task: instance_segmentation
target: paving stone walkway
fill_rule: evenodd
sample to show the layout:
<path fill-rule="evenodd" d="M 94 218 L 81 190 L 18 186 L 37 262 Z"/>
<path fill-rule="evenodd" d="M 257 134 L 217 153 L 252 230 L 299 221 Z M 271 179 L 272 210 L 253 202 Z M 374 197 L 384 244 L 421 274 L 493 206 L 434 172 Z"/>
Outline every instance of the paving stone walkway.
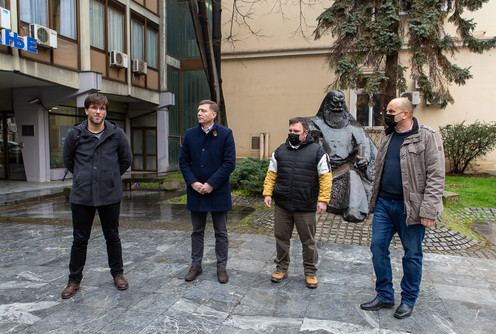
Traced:
<path fill-rule="evenodd" d="M 496 246 L 470 226 L 472 222 L 496 222 L 496 209 L 485 209 L 475 208 L 455 209 L 449 208 L 444 211 L 441 221 L 432 228 L 427 229 L 424 241 L 424 251 L 433 253 L 448 254 L 481 258 L 496 259 Z M 372 217 L 361 223 L 352 223 L 344 221 L 341 216 L 330 213 L 324 213 L 318 217 L 316 238 L 320 241 L 341 244 L 370 246 Z M 274 214 L 272 209 L 263 209 L 262 198 L 250 197 L 234 197 L 234 203 L 238 205 L 251 205 L 257 209 L 248 217 L 236 226 L 231 226 L 231 232 L 244 232 L 273 235 Z M 392 249 L 402 250 L 401 241 L 396 234 L 391 244 Z M 297 238 L 296 230 L 293 236 Z"/>

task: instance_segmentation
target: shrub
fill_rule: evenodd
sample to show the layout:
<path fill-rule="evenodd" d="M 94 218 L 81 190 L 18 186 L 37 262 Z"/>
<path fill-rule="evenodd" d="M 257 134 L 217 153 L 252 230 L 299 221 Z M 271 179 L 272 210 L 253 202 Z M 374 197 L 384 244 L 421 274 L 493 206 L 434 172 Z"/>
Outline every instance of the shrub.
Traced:
<path fill-rule="evenodd" d="M 475 159 L 481 158 L 491 151 L 496 145 L 496 122 L 486 123 L 482 123 L 478 121 L 470 125 L 465 125 L 464 121 L 460 123 L 451 125 L 451 124 L 440 127 L 440 131 L 443 141 L 446 159 L 450 162 L 450 173 L 463 174 L 468 167 L 474 164 Z"/>
<path fill-rule="evenodd" d="M 245 158 L 237 164 L 235 169 L 230 178 L 231 185 L 233 189 L 243 189 L 248 191 L 254 194 L 261 195 L 263 191 L 263 184 L 269 164 L 269 159 L 260 160 L 252 158 Z"/>

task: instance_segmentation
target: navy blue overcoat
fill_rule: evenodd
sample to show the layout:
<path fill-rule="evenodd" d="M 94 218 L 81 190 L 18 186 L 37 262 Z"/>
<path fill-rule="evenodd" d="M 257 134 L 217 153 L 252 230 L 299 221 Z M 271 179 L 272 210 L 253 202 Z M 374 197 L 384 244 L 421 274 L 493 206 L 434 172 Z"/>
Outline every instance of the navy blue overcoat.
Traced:
<path fill-rule="evenodd" d="M 231 191 L 229 177 L 235 168 L 235 145 L 232 130 L 215 123 L 213 129 L 207 134 L 202 130 L 201 125 L 191 128 L 186 131 L 184 140 L 181 149 L 179 163 L 182 174 L 187 186 L 187 209 L 191 211 L 200 212 L 212 211 L 217 212 L 232 210 Z M 190 185 L 196 181 L 210 184 L 214 189 L 210 194 L 202 195 L 195 191 Z"/>

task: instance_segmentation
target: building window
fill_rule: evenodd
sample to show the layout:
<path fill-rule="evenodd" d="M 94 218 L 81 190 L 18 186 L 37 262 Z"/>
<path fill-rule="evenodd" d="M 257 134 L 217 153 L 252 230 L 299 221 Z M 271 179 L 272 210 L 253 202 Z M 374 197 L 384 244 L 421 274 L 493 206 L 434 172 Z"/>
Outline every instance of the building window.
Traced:
<path fill-rule="evenodd" d="M 49 136 L 50 158 L 50 169 L 59 168 L 64 168 L 63 157 L 63 147 L 67 133 L 74 124 L 79 123 L 87 119 L 83 108 L 79 108 L 72 106 L 58 106 L 51 109 L 49 113 Z M 106 119 L 115 122 L 119 127 L 124 128 L 125 122 L 125 114 L 120 112 L 112 112 L 108 111 Z"/>
<path fill-rule="evenodd" d="M 72 39 L 76 39 L 76 4 L 75 0 L 52 0 L 52 20 L 54 29 L 61 35 Z"/>
<path fill-rule="evenodd" d="M 146 39 L 146 59 L 148 66 L 154 68 L 158 68 L 158 34 L 156 30 L 153 30 L 149 28 L 147 28 Z"/>
<path fill-rule="evenodd" d="M 131 22 L 131 55 L 132 59 L 138 59 L 146 61 L 148 67 L 154 68 L 158 68 L 158 28 L 151 22 L 143 17 L 142 21 L 134 19 Z"/>
<path fill-rule="evenodd" d="M 48 0 L 21 0 L 19 4 L 20 6 L 20 14 L 21 20 L 30 23 L 40 24 L 41 25 L 47 27 L 49 26 L 48 9 Z"/>
<path fill-rule="evenodd" d="M 41 25 L 56 30 L 58 34 L 69 38 L 76 39 L 76 0 L 20 0 L 20 16 L 22 21 Z M 51 8 L 51 23 L 49 19 L 49 8 Z"/>
<path fill-rule="evenodd" d="M 63 148 L 66 136 L 70 128 L 76 123 L 83 122 L 86 118 L 86 116 L 83 109 L 79 110 L 75 107 L 64 106 L 60 106 L 51 109 L 49 115 L 49 136 L 50 158 L 50 168 L 64 168 L 63 157 Z"/>
<path fill-rule="evenodd" d="M 90 3 L 90 45 L 97 48 L 101 49 L 105 49 L 105 37 L 104 35 L 105 31 L 104 27 L 105 27 L 104 11 L 105 9 L 103 4 L 95 0 L 91 0 Z"/>
<path fill-rule="evenodd" d="M 364 90 L 366 83 L 366 79 L 364 79 L 358 84 L 358 88 L 350 91 L 350 104 L 349 111 L 363 127 L 373 127 L 382 126 L 381 111 L 386 107 L 381 104 L 382 93 L 378 93 L 371 96 L 365 93 Z"/>
<path fill-rule="evenodd" d="M 356 112 L 354 116 L 359 123 L 363 126 L 368 127 L 381 126 L 381 110 L 383 109 L 381 105 L 381 100 L 380 98 L 382 94 L 377 94 L 370 96 L 362 91 L 362 89 L 353 91 L 356 96 L 356 101 L 355 108 Z"/>
<path fill-rule="evenodd" d="M 5 8 L 6 7 L 5 0 L 0 0 L 0 7 Z"/>
<path fill-rule="evenodd" d="M 108 43 L 109 50 L 115 50 L 121 52 L 125 52 L 124 45 L 124 15 L 120 12 L 109 7 L 108 14 L 108 33 L 109 45 Z"/>
<path fill-rule="evenodd" d="M 133 20 L 131 23 L 131 53 L 132 59 L 137 59 L 144 60 L 144 25 L 141 23 Z"/>

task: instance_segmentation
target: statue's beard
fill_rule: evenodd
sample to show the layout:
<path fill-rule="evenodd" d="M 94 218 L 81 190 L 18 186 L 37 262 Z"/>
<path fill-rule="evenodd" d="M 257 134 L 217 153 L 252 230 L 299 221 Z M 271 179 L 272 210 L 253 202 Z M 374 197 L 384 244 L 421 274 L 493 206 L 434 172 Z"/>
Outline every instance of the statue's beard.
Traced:
<path fill-rule="evenodd" d="M 335 128 L 342 128 L 346 127 L 349 123 L 349 120 L 347 115 L 342 108 L 339 109 L 333 108 L 331 112 L 325 113 L 325 117 L 324 120 L 330 127 Z"/>

